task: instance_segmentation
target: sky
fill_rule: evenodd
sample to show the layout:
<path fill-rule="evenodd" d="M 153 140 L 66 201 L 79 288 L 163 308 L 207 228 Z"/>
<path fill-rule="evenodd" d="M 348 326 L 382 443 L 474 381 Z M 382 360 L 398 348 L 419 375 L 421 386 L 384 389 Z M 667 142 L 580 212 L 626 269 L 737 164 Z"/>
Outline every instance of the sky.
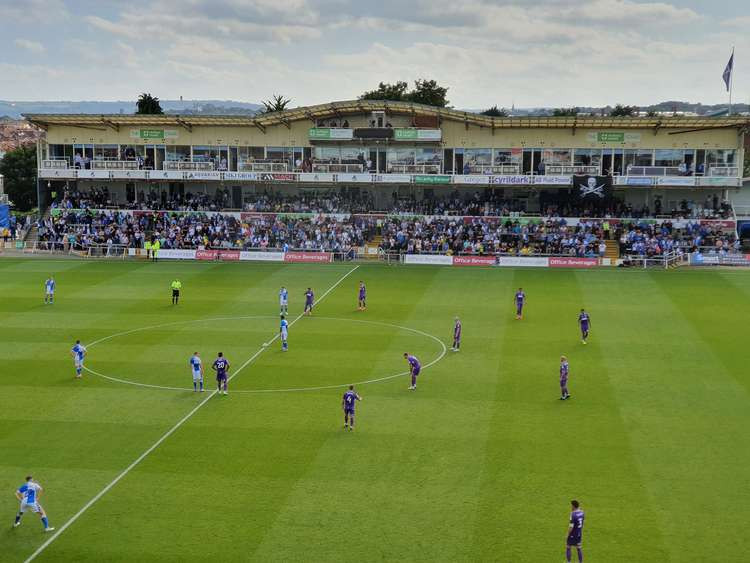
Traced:
<path fill-rule="evenodd" d="M 258 102 L 278 93 L 292 99 L 292 107 L 354 98 L 383 81 L 434 79 L 447 88 L 450 105 L 457 108 L 599 106 L 618 103 L 642 105 L 668 100 L 723 104 L 728 98 L 721 76 L 732 49 L 736 45 L 734 100 L 750 103 L 750 2 L 743 0 L 656 2 L 632 0 L 374 0 L 129 0 L 125 2 L 102 0 L 0 0 L 0 99 L 19 101 L 48 100 L 132 100 L 145 91 L 164 99 L 214 99 Z"/>

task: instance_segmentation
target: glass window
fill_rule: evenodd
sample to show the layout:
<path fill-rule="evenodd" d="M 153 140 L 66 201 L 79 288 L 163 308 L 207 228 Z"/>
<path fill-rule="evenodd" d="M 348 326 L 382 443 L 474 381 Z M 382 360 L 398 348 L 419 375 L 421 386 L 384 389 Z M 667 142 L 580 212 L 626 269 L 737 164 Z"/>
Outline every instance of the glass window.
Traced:
<path fill-rule="evenodd" d="M 492 149 L 488 148 L 466 148 L 464 154 L 464 163 L 467 163 L 471 166 L 483 165 L 488 166 L 492 164 Z"/>
<path fill-rule="evenodd" d="M 735 166 L 735 155 L 736 151 L 732 149 L 715 149 L 715 150 L 706 150 L 706 164 L 709 166 Z"/>
<path fill-rule="evenodd" d="M 654 165 L 662 167 L 678 167 L 685 162 L 685 151 L 682 149 L 657 149 L 655 152 Z M 691 155 L 692 151 L 690 151 Z"/>
<path fill-rule="evenodd" d="M 265 158 L 265 147 L 251 147 L 243 146 L 238 149 L 239 158 L 242 162 L 253 159 L 258 160 Z"/>
<path fill-rule="evenodd" d="M 414 148 L 389 148 L 387 151 L 387 161 L 389 165 L 413 165 L 415 162 L 416 152 Z"/>
<path fill-rule="evenodd" d="M 542 159 L 546 165 L 562 165 L 567 166 L 571 165 L 572 149 L 546 149 L 542 151 Z"/>
<path fill-rule="evenodd" d="M 119 156 L 119 145 L 94 145 L 94 160 L 118 160 Z"/>
<path fill-rule="evenodd" d="M 422 165 L 435 164 L 440 165 L 442 162 L 443 151 L 438 148 L 418 148 L 416 151 L 416 163 Z"/>
<path fill-rule="evenodd" d="M 601 162 L 601 149 L 575 149 L 574 154 L 574 166 L 600 166 Z"/>
<path fill-rule="evenodd" d="M 166 151 L 166 161 L 190 161 L 190 146 L 167 146 Z"/>
<path fill-rule="evenodd" d="M 291 148 L 287 147 L 267 147 L 266 152 L 266 157 L 268 160 L 281 161 L 290 161 L 293 157 L 293 152 Z"/>
<path fill-rule="evenodd" d="M 625 149 L 625 166 L 626 172 L 629 167 L 634 166 L 642 167 L 645 166 L 652 166 L 653 152 L 652 150 L 638 149 Z"/>
<path fill-rule="evenodd" d="M 494 149 L 494 165 L 498 166 L 508 164 L 520 164 L 522 157 L 522 149 Z"/>
<path fill-rule="evenodd" d="M 363 147 L 357 146 L 353 147 L 349 147 L 343 146 L 341 149 L 341 159 L 342 163 L 349 163 L 349 164 L 361 162 L 365 161 L 365 151 Z"/>
<path fill-rule="evenodd" d="M 328 147 L 316 146 L 313 150 L 313 158 L 317 161 L 327 163 L 339 163 L 341 158 L 341 152 L 339 147 Z"/>

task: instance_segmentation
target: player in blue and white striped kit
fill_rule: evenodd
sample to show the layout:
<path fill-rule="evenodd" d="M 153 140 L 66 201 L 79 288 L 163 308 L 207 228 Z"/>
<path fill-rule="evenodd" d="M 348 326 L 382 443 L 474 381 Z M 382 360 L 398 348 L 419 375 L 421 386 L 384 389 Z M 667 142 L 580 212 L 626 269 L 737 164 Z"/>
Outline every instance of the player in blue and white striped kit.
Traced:
<path fill-rule="evenodd" d="M 282 314 L 280 324 L 280 335 L 282 346 L 282 351 L 285 352 L 288 350 L 288 330 L 289 326 L 287 321 Z"/>
<path fill-rule="evenodd" d="M 56 285 L 53 276 L 49 275 L 51 276 L 45 281 L 45 293 L 44 304 L 53 304 L 54 300 L 54 294 Z"/>
<path fill-rule="evenodd" d="M 76 378 L 81 378 L 83 365 L 86 353 L 86 349 L 80 342 L 80 340 L 76 340 L 75 345 L 71 348 L 71 353 L 73 357 L 76 373 Z"/>
<path fill-rule="evenodd" d="M 279 296 L 280 314 L 284 315 L 288 314 L 288 291 L 283 285 L 279 292 Z"/>
<path fill-rule="evenodd" d="M 204 384 L 203 379 L 204 373 L 202 363 L 198 352 L 195 352 L 193 356 L 190 357 L 189 363 L 191 367 L 192 376 L 193 378 L 194 392 L 198 392 L 198 387 L 200 388 L 200 392 L 204 392 Z"/>
<path fill-rule="evenodd" d="M 42 523 L 44 527 L 45 532 L 50 532 L 55 529 L 49 526 L 47 516 L 39 501 L 43 489 L 37 482 L 33 481 L 32 476 L 27 476 L 25 483 L 18 488 L 15 494 L 20 503 L 20 506 L 14 522 L 13 527 L 18 527 L 21 523 L 21 518 L 25 512 L 30 511 L 39 514 Z"/>

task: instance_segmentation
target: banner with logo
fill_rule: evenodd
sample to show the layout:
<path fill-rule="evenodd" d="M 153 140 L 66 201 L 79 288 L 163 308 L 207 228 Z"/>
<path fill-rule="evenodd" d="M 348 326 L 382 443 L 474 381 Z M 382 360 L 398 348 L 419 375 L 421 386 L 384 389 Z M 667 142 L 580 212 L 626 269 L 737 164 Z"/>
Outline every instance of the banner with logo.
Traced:
<path fill-rule="evenodd" d="M 75 179 L 77 176 L 77 170 L 73 169 L 39 169 L 39 177 L 42 178 L 53 179 L 57 178 L 62 179 Z"/>
<path fill-rule="evenodd" d="M 408 254 L 403 257 L 404 264 L 431 265 L 453 265 L 453 257 L 444 255 L 413 254 Z"/>
<path fill-rule="evenodd" d="M 204 260 L 237 261 L 240 259 L 240 251 L 236 250 L 195 250 L 195 258 L 198 260 Z"/>
<path fill-rule="evenodd" d="M 257 181 L 259 178 L 259 174 L 256 172 L 241 172 L 243 171 L 236 172 L 232 172 L 228 171 L 224 173 L 224 179 L 232 181 Z"/>
<path fill-rule="evenodd" d="M 93 170 L 78 170 L 78 179 L 110 179 L 111 175 L 109 170 L 104 170 L 97 169 Z"/>
<path fill-rule="evenodd" d="M 587 134 L 587 139 L 589 142 L 602 143 L 640 143 L 642 138 L 640 133 L 631 133 L 612 131 L 599 131 L 597 132 L 591 132 Z"/>
<path fill-rule="evenodd" d="M 185 180 L 220 180 L 222 172 L 217 171 L 189 171 L 185 173 Z"/>
<path fill-rule="evenodd" d="M 427 129 L 405 128 L 396 128 L 394 131 L 394 141 L 440 141 L 442 138 L 441 129 Z"/>
<path fill-rule="evenodd" d="M 149 179 L 154 180 L 184 180 L 184 171 L 164 170 L 155 170 L 149 172 Z"/>
<path fill-rule="evenodd" d="M 453 260 L 452 265 L 457 266 L 495 266 L 497 262 L 497 258 L 494 256 L 453 256 Z"/>
<path fill-rule="evenodd" d="M 497 176 L 490 176 L 489 182 L 490 184 L 509 185 L 528 185 L 533 184 L 533 176 L 527 175 L 499 175 Z"/>
<path fill-rule="evenodd" d="M 643 176 L 645 177 L 637 176 L 628 176 L 625 180 L 625 184 L 631 186 L 651 186 L 654 182 L 652 177 Z"/>
<path fill-rule="evenodd" d="M 562 185 L 569 186 L 571 183 L 571 176 L 551 175 L 539 175 L 537 176 L 533 176 L 533 183 L 536 185 Z"/>
<path fill-rule="evenodd" d="M 340 183 L 373 183 L 373 175 L 368 173 L 351 174 L 349 173 L 337 173 L 337 181 Z"/>
<path fill-rule="evenodd" d="M 597 258 L 575 257 L 551 257 L 548 259 L 549 267 L 554 268 L 589 268 L 599 266 L 599 261 Z"/>
<path fill-rule="evenodd" d="M 148 175 L 147 176 L 148 170 L 111 170 L 111 177 L 114 179 L 147 179 Z"/>
<path fill-rule="evenodd" d="M 439 185 L 451 184 L 451 175 L 420 175 L 418 174 L 413 176 L 414 182 L 416 184 Z"/>
<path fill-rule="evenodd" d="M 324 263 L 331 262 L 333 256 L 331 253 L 323 252 L 286 252 L 284 256 L 284 262 L 301 263 Z"/>
<path fill-rule="evenodd" d="M 283 181 L 292 182 L 296 181 L 296 174 L 290 173 L 260 173 L 258 179 L 261 181 L 267 181 L 271 182 L 278 181 Z"/>
<path fill-rule="evenodd" d="M 239 260 L 244 261 L 263 261 L 284 262 L 284 252 L 250 251 L 240 251 L 239 256 Z"/>
<path fill-rule="evenodd" d="M 497 256 L 497 266 L 519 266 L 523 268 L 546 268 L 549 264 L 549 259 L 539 256 Z"/>
<path fill-rule="evenodd" d="M 458 184 L 484 185 L 489 184 L 489 176 L 485 175 L 455 175 L 453 178 L 453 183 Z"/>
<path fill-rule="evenodd" d="M 574 175 L 573 178 L 573 193 L 581 200 L 602 200 L 610 198 L 612 194 L 612 176 L 607 176 Z"/>
<path fill-rule="evenodd" d="M 332 173 L 299 173 L 299 182 L 333 182 L 336 176 Z"/>
<path fill-rule="evenodd" d="M 662 185 L 683 186 L 694 187 L 696 183 L 695 177 L 687 176 L 667 176 L 663 177 L 656 177 L 656 185 Z"/>
<path fill-rule="evenodd" d="M 381 174 L 373 176 L 376 183 L 411 183 L 411 176 L 407 174 Z"/>
<path fill-rule="evenodd" d="M 178 134 L 177 130 L 151 129 L 130 129 L 130 137 L 133 138 L 147 140 L 163 140 L 169 138 L 177 138 Z"/>
<path fill-rule="evenodd" d="M 308 136 L 309 140 L 353 140 L 353 129 L 349 128 L 310 128 Z"/>
<path fill-rule="evenodd" d="M 163 259 L 173 259 L 192 260 L 196 258 L 196 250 L 188 249 L 160 249 L 158 252 L 158 258 Z"/>

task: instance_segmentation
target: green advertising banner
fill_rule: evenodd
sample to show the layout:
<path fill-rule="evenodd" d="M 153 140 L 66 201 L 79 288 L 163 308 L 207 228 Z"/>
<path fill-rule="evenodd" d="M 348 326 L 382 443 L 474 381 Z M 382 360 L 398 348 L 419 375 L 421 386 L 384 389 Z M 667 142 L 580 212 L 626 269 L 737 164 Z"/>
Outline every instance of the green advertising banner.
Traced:
<path fill-rule="evenodd" d="M 629 133 L 613 131 L 600 131 L 598 132 L 587 133 L 588 138 L 590 142 L 611 143 L 639 143 L 641 140 L 641 133 Z"/>
<path fill-rule="evenodd" d="M 311 140 L 349 140 L 353 139 L 353 129 L 347 128 L 309 128 L 308 138 Z"/>
<path fill-rule="evenodd" d="M 167 138 L 176 138 L 178 135 L 176 130 L 152 129 L 134 129 L 130 131 L 130 138 L 137 138 L 147 140 L 163 140 Z"/>
<path fill-rule="evenodd" d="M 396 128 L 394 131 L 394 140 L 399 141 L 439 141 L 442 137 L 440 129 L 428 129 L 406 128 Z"/>
<path fill-rule="evenodd" d="M 451 180 L 451 175 L 414 175 L 414 184 L 429 184 L 433 185 L 440 184 L 450 184 Z"/>

